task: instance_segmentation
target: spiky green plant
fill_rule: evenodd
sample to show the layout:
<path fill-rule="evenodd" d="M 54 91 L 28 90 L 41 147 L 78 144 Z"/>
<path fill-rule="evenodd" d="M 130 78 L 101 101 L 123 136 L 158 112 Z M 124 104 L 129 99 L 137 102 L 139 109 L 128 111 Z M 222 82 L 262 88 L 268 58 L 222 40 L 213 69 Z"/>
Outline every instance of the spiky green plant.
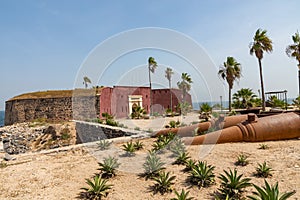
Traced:
<path fill-rule="evenodd" d="M 192 170 L 196 164 L 196 162 L 194 160 L 190 159 L 188 160 L 187 160 L 185 164 L 185 168 L 184 171 L 188 172 Z"/>
<path fill-rule="evenodd" d="M 256 196 L 248 196 L 249 199 L 256 200 L 285 200 L 287 199 L 296 193 L 296 191 L 288 192 L 281 194 L 280 194 L 278 186 L 278 182 L 276 182 L 275 186 L 270 186 L 268 182 L 265 179 L 265 185 L 264 187 L 260 187 L 254 184 L 253 185 L 255 188 L 257 190 L 252 193 Z"/>
<path fill-rule="evenodd" d="M 256 169 L 256 173 L 255 175 L 259 177 L 268 178 L 266 177 L 272 176 L 271 171 L 273 171 L 271 167 L 270 168 L 264 160 L 264 163 L 260 164 L 258 162 L 258 167 Z"/>
<path fill-rule="evenodd" d="M 265 150 L 271 148 L 266 144 L 260 144 L 259 147 L 259 149 L 261 149 Z"/>
<path fill-rule="evenodd" d="M 80 188 L 86 192 L 82 194 L 85 195 L 85 198 L 90 199 L 101 199 L 102 196 L 107 196 L 109 188 L 110 190 L 112 185 L 108 184 L 107 183 L 108 180 L 100 178 L 102 177 L 98 175 L 96 175 L 93 180 L 87 179 L 86 180 L 87 185 L 88 183 L 88 187 L 86 187 Z"/>
<path fill-rule="evenodd" d="M 165 142 L 157 140 L 158 141 L 154 141 L 156 142 L 151 146 L 153 147 L 152 150 L 156 152 L 163 153 L 164 151 L 164 149 L 166 146 Z"/>
<path fill-rule="evenodd" d="M 184 144 L 178 136 L 177 136 L 175 137 L 174 137 L 172 141 L 171 141 L 167 147 L 173 154 L 174 156 L 178 156 L 181 153 L 186 151 L 185 146 Z"/>
<path fill-rule="evenodd" d="M 174 164 L 181 165 L 185 165 L 190 157 L 188 152 L 182 151 L 184 152 L 179 152 L 179 153 L 175 161 L 174 160 Z"/>
<path fill-rule="evenodd" d="M 120 163 L 118 163 L 118 159 L 117 159 L 113 157 L 109 156 L 109 157 L 104 158 L 103 163 L 98 163 L 100 167 L 99 170 L 101 170 L 102 176 L 106 178 L 109 178 L 115 176 L 115 170 L 119 167 Z"/>
<path fill-rule="evenodd" d="M 171 200 L 191 200 L 195 198 L 191 197 L 188 197 L 189 193 L 189 191 L 186 192 L 183 188 L 181 191 L 181 193 L 180 193 L 175 190 L 174 193 L 176 194 L 176 198 L 172 198 Z"/>
<path fill-rule="evenodd" d="M 123 149 L 126 153 L 127 156 L 133 156 L 135 151 L 136 151 L 135 145 L 134 145 L 132 141 L 128 142 L 127 143 L 122 145 Z"/>
<path fill-rule="evenodd" d="M 144 148 L 144 144 L 142 142 L 138 141 L 137 140 L 134 144 L 134 148 L 137 150 L 143 149 Z"/>
<path fill-rule="evenodd" d="M 244 166 L 245 166 L 250 162 L 246 159 L 249 159 L 247 158 L 249 157 L 244 154 L 240 154 L 239 156 L 238 154 L 237 161 L 236 160 L 235 165 Z"/>
<path fill-rule="evenodd" d="M 105 150 L 109 149 L 109 146 L 113 143 L 106 140 L 100 140 L 99 143 L 97 143 L 100 150 Z"/>
<path fill-rule="evenodd" d="M 239 198 L 245 188 L 251 186 L 250 180 L 252 179 L 248 178 L 242 178 L 243 176 L 243 174 L 239 175 L 238 176 L 237 171 L 235 168 L 232 172 L 231 168 L 229 171 L 224 170 L 224 173 L 226 174 L 222 174 L 218 177 L 221 181 L 221 188 L 218 189 L 219 193 L 220 191 L 220 196 L 224 198 L 224 197 L 229 196 L 229 198 Z"/>
<path fill-rule="evenodd" d="M 154 177 L 155 185 L 153 187 L 155 193 L 160 192 L 162 194 L 166 193 L 167 192 L 171 192 L 172 190 L 171 186 L 174 184 L 175 176 L 170 176 L 170 172 L 165 173 L 167 172 L 161 171 L 157 177 Z"/>
<path fill-rule="evenodd" d="M 189 173 L 190 173 L 190 176 L 188 178 L 189 182 L 190 182 L 193 184 L 198 186 L 199 187 L 207 187 L 214 183 L 215 181 L 215 176 L 213 172 L 215 168 L 215 166 L 207 165 L 207 163 L 203 161 L 199 161 L 196 165 L 194 165 L 192 169 Z"/>
<path fill-rule="evenodd" d="M 151 178 L 151 179 L 157 176 L 158 176 L 159 172 L 163 169 L 165 168 L 163 167 L 164 163 L 161 160 L 157 155 L 155 152 L 149 152 L 146 158 L 146 160 L 144 164 L 143 163 L 144 173 L 144 177 L 145 175 L 146 179 Z"/>

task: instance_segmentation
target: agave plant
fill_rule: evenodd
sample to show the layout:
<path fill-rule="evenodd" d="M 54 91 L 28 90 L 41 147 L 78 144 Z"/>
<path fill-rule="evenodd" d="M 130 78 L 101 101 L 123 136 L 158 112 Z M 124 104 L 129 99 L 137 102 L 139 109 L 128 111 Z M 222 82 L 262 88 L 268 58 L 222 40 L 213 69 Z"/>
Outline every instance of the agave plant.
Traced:
<path fill-rule="evenodd" d="M 166 143 L 164 141 L 159 140 L 155 141 L 155 143 L 151 146 L 153 147 L 152 150 L 156 152 L 163 153 L 165 151 Z"/>
<path fill-rule="evenodd" d="M 221 181 L 221 187 L 222 188 L 218 189 L 220 193 L 220 196 L 224 198 L 227 196 L 230 198 L 239 198 L 244 189 L 250 186 L 251 186 L 250 180 L 252 179 L 248 178 L 242 178 L 243 174 L 239 175 L 238 176 L 237 171 L 235 168 L 232 172 L 231 168 L 229 171 L 224 170 L 225 175 L 223 174 L 220 175 L 219 178 Z"/>
<path fill-rule="evenodd" d="M 188 152 L 179 152 L 179 153 L 175 161 L 174 160 L 174 164 L 181 165 L 185 165 L 190 157 Z"/>
<path fill-rule="evenodd" d="M 80 188 L 86 192 L 82 194 L 88 199 L 101 199 L 102 196 L 107 196 L 109 188 L 110 190 L 112 185 L 108 184 L 106 179 L 102 179 L 101 176 L 97 175 L 96 175 L 93 180 L 87 179 L 86 180 L 87 185 L 88 183 L 88 187 L 86 187 Z"/>
<path fill-rule="evenodd" d="M 103 163 L 98 163 L 100 167 L 101 172 L 103 177 L 109 178 L 115 176 L 115 171 L 119 166 L 121 164 L 117 162 L 119 161 L 115 158 L 110 156 L 106 158 L 104 158 Z"/>
<path fill-rule="evenodd" d="M 252 193 L 256 196 L 248 196 L 249 199 L 256 200 L 285 200 L 287 199 L 296 193 L 295 191 L 289 192 L 282 194 L 279 193 L 278 182 L 276 182 L 275 186 L 270 186 L 268 182 L 265 179 L 265 187 L 262 187 L 262 188 L 254 184 L 253 185 L 256 190 Z"/>
<path fill-rule="evenodd" d="M 145 163 L 143 165 L 144 170 L 144 174 L 146 178 L 146 179 L 151 178 L 153 178 L 159 175 L 159 172 L 163 169 L 165 168 L 163 167 L 164 163 L 161 160 L 156 154 L 155 152 L 149 152 L 149 154 L 147 155 Z"/>
<path fill-rule="evenodd" d="M 156 177 L 154 178 L 155 184 L 153 187 L 155 193 L 160 192 L 162 194 L 166 193 L 167 192 L 171 192 L 172 190 L 171 186 L 174 184 L 175 176 L 170 176 L 170 172 L 165 172 L 163 171 L 159 173 L 158 177 Z"/>
<path fill-rule="evenodd" d="M 268 166 L 266 162 L 265 162 L 261 164 L 258 163 L 258 167 L 256 169 L 256 173 L 255 175 L 259 177 L 268 178 L 266 177 L 272 176 L 271 171 L 273 171 L 271 167 Z"/>
<path fill-rule="evenodd" d="M 136 151 L 135 145 L 132 143 L 132 141 L 128 142 L 127 143 L 122 145 L 124 151 L 126 151 L 126 155 L 129 156 L 133 156 L 135 151 Z"/>
<path fill-rule="evenodd" d="M 186 192 L 183 188 L 181 191 L 181 193 L 177 192 L 176 190 L 174 191 L 176 195 L 176 198 L 172 198 L 171 200 L 191 200 L 195 198 L 191 197 L 188 197 L 189 193 L 189 191 Z"/>
<path fill-rule="evenodd" d="M 186 151 L 184 143 L 183 143 L 179 137 L 173 137 L 175 138 L 171 141 L 173 142 L 170 142 L 167 148 L 175 155 L 173 156 L 178 156 L 179 154 L 184 152 Z"/>
<path fill-rule="evenodd" d="M 109 149 L 109 146 L 113 143 L 106 140 L 100 140 L 99 143 L 97 143 L 100 150 L 105 150 Z"/>
<path fill-rule="evenodd" d="M 195 167 L 196 163 L 194 160 L 190 159 L 188 160 L 187 160 L 185 164 L 185 169 L 183 170 L 187 172 L 191 171 L 193 171 L 191 170 Z"/>
<path fill-rule="evenodd" d="M 259 149 L 261 149 L 265 150 L 271 148 L 266 144 L 260 144 L 259 147 Z"/>
<path fill-rule="evenodd" d="M 134 144 L 134 146 L 135 150 L 139 150 L 144 148 L 144 144 L 142 142 L 138 141 L 137 140 Z"/>
<path fill-rule="evenodd" d="M 197 163 L 199 164 L 194 165 L 192 169 L 189 173 L 190 173 L 190 177 L 189 175 L 188 179 L 191 183 L 196 185 L 200 187 L 205 187 L 209 186 L 215 182 L 214 178 L 215 178 L 213 171 L 216 168 L 213 166 L 209 165 L 208 166 L 206 162 L 201 161 Z"/>
<path fill-rule="evenodd" d="M 236 160 L 235 165 L 244 166 L 245 166 L 250 162 L 246 159 L 249 157 L 244 154 L 240 154 L 237 158 L 237 162 Z"/>

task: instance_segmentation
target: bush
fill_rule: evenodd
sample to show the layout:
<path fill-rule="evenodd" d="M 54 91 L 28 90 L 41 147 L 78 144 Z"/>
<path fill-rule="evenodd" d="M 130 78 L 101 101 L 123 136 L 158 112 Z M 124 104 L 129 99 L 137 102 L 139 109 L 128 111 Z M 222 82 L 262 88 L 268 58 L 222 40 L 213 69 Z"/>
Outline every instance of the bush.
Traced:
<path fill-rule="evenodd" d="M 273 171 L 271 167 L 267 166 L 267 163 L 265 162 L 261 164 L 258 164 L 258 167 L 256 169 L 256 173 L 255 175 L 259 177 L 268 178 L 266 177 L 272 176 L 271 173 L 271 171 Z"/>
<path fill-rule="evenodd" d="M 249 157 L 244 154 L 240 154 L 237 158 L 237 162 L 236 160 L 235 165 L 244 166 L 245 166 L 250 162 L 246 159 Z"/>
<path fill-rule="evenodd" d="M 136 151 L 135 145 L 132 143 L 132 141 L 128 142 L 127 143 L 122 145 L 124 151 L 126 151 L 126 155 L 131 156 L 133 156 L 135 151 Z"/>
<path fill-rule="evenodd" d="M 205 187 L 209 186 L 215 182 L 214 178 L 215 178 L 213 171 L 216 168 L 213 166 L 209 165 L 208 166 L 206 162 L 201 161 L 194 165 L 189 173 L 190 173 L 190 176 L 188 178 L 189 182 L 190 182 L 193 184 L 198 186 L 199 187 Z"/>
<path fill-rule="evenodd" d="M 109 149 L 109 146 L 113 143 L 106 140 L 100 140 L 98 144 L 97 142 L 99 148 L 101 149 L 99 150 L 105 150 Z"/>
<path fill-rule="evenodd" d="M 160 192 L 162 194 L 166 193 L 167 192 L 171 192 L 172 190 L 171 186 L 174 184 L 175 176 L 170 176 L 170 172 L 160 172 L 158 176 L 154 178 L 155 183 L 154 187 L 154 191 L 155 193 Z"/>
<path fill-rule="evenodd" d="M 159 172 L 165 168 L 163 166 L 164 164 L 158 156 L 153 152 L 149 152 L 149 154 L 147 155 L 145 163 L 143 164 L 144 172 L 144 177 L 145 175 L 146 179 L 151 178 L 151 179 L 159 175 Z"/>
<path fill-rule="evenodd" d="M 101 172 L 103 177 L 109 178 L 115 176 L 115 171 L 119 166 L 121 164 L 117 162 L 119 161 L 115 158 L 110 156 L 106 158 L 105 157 L 103 163 L 98 163 L 100 167 Z"/>
<path fill-rule="evenodd" d="M 176 190 L 174 191 L 176 195 L 176 198 L 172 198 L 171 200 L 191 200 L 195 198 L 191 197 L 188 197 L 189 193 L 189 191 L 186 192 L 183 188 L 181 191 L 181 193 L 177 192 Z"/>
<path fill-rule="evenodd" d="M 93 180 L 87 179 L 86 180 L 87 185 L 88 183 L 88 187 L 86 187 L 80 188 L 86 192 L 81 194 L 84 196 L 86 199 L 101 199 L 102 196 L 107 196 L 109 188 L 110 190 L 112 185 L 107 184 L 107 180 L 101 178 L 101 176 L 97 175 L 96 175 Z"/>

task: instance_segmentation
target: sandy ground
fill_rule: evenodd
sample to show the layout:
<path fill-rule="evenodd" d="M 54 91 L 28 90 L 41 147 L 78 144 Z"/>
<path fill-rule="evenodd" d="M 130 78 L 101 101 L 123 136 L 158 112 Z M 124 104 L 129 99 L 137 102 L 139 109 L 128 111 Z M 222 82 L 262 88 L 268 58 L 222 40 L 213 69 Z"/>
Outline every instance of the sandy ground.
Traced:
<path fill-rule="evenodd" d="M 103 199 L 116 200 L 122 200 L 135 199 L 139 200 L 154 199 L 169 199 L 176 196 L 172 193 L 162 195 L 153 193 L 150 189 L 154 182 L 140 177 L 139 173 L 143 172 L 142 164 L 146 155 L 147 150 L 151 149 L 154 139 L 143 139 L 142 141 L 145 145 L 145 149 L 137 152 L 134 157 L 125 157 L 120 143 L 114 143 L 109 150 L 103 151 L 99 151 L 96 146 L 71 148 L 71 150 L 59 152 L 55 151 L 47 154 L 29 154 L 19 155 L 15 161 L 7 162 L 8 166 L 0 169 L 0 199 L 76 199 L 81 191 L 80 188 L 86 186 L 85 179 L 93 177 L 95 173 L 99 172 L 97 162 L 109 155 L 117 157 L 121 163 L 116 176 L 109 180 L 109 184 L 114 184 L 108 196 Z M 210 164 L 216 166 L 215 171 L 216 176 L 228 169 L 237 169 L 239 173 L 243 173 L 245 177 L 250 177 L 253 183 L 262 186 L 264 179 L 255 177 L 253 174 L 258 163 L 266 162 L 273 168 L 272 177 L 266 179 L 271 183 L 279 182 L 279 188 L 281 192 L 296 190 L 296 194 L 289 199 L 300 199 L 300 140 L 290 140 L 288 141 L 265 142 L 270 148 L 266 150 L 262 150 L 258 149 L 260 143 L 239 143 L 221 144 L 209 146 L 188 146 L 187 149 L 194 160 L 205 160 Z M 174 160 L 163 154 L 163 159 L 166 164 L 166 170 L 176 176 L 176 182 L 173 188 L 179 191 L 183 188 L 190 191 L 190 195 L 196 199 L 213 199 L 212 195 L 220 185 L 220 181 L 216 177 L 216 184 L 208 188 L 201 188 L 193 187 L 186 183 L 187 173 L 182 172 L 183 166 L 169 164 Z M 248 154 L 250 163 L 246 167 L 234 166 L 235 158 L 241 153 Z M 250 193 L 252 189 L 247 189 L 246 193 Z"/>

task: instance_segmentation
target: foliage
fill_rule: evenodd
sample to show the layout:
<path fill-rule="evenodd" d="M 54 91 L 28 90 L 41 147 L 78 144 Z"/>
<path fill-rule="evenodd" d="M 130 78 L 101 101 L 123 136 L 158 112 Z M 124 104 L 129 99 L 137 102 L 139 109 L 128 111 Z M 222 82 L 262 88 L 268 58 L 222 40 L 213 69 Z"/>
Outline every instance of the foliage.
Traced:
<path fill-rule="evenodd" d="M 138 141 L 137 140 L 134 144 L 134 146 L 135 150 L 139 150 L 144 148 L 144 144 L 142 142 Z"/>
<path fill-rule="evenodd" d="M 169 121 L 169 127 L 171 128 L 175 128 L 179 127 L 180 123 L 180 121 L 178 120 L 176 121 L 173 120 Z"/>
<path fill-rule="evenodd" d="M 188 160 L 187 160 L 185 164 L 185 169 L 183 170 L 187 172 L 191 171 L 193 171 L 191 170 L 195 167 L 196 163 L 194 160 L 190 159 Z"/>
<path fill-rule="evenodd" d="M 245 166 L 250 162 L 246 159 L 249 157 L 244 154 L 240 154 L 237 158 L 237 161 L 235 163 L 236 165 Z"/>
<path fill-rule="evenodd" d="M 86 187 L 80 188 L 86 192 L 85 194 L 87 199 L 101 199 L 102 196 L 107 196 L 109 188 L 110 190 L 112 185 L 108 184 L 107 183 L 108 180 L 100 178 L 102 177 L 98 175 L 96 175 L 93 180 L 87 179 L 86 180 L 87 185 L 88 183 L 88 187 Z"/>
<path fill-rule="evenodd" d="M 186 164 L 188 159 L 190 159 L 189 153 L 184 151 L 180 151 L 182 152 L 179 152 L 175 161 L 174 160 L 174 164 L 180 165 L 184 165 Z"/>
<path fill-rule="evenodd" d="M 166 193 L 167 192 L 172 192 L 172 188 L 171 187 L 174 183 L 174 181 L 176 177 L 174 176 L 170 176 L 170 172 L 165 172 L 163 171 L 159 173 L 158 177 L 154 177 L 155 184 L 154 187 L 154 191 L 155 193 L 160 192 L 162 194 Z"/>
<path fill-rule="evenodd" d="M 250 186 L 251 186 L 250 180 L 252 179 L 248 178 L 242 178 L 243 174 L 239 175 L 237 175 L 237 171 L 235 168 L 233 171 L 231 170 L 228 171 L 224 170 L 225 175 L 223 174 L 220 175 L 219 178 L 221 181 L 221 187 L 217 190 L 220 192 L 220 196 L 224 198 L 227 196 L 230 198 L 239 198 L 244 189 Z"/>
<path fill-rule="evenodd" d="M 273 95 L 272 97 L 271 95 L 267 102 L 269 104 L 271 104 L 269 105 L 273 108 L 279 107 L 277 108 L 285 108 L 286 104 L 283 100 L 278 99 L 277 97 Z"/>
<path fill-rule="evenodd" d="M 143 165 L 144 170 L 144 174 L 146 178 L 146 179 L 151 178 L 151 179 L 157 176 L 158 176 L 159 172 L 165 168 L 163 167 L 164 163 L 161 160 L 157 155 L 155 152 L 149 152 L 146 158 L 146 160 L 144 164 Z"/>
<path fill-rule="evenodd" d="M 109 146 L 113 143 L 106 140 L 100 140 L 99 143 L 97 143 L 100 150 L 105 150 L 109 149 Z"/>
<path fill-rule="evenodd" d="M 140 127 L 135 127 L 134 130 L 139 131 L 140 131 Z"/>
<path fill-rule="evenodd" d="M 219 76 L 223 79 L 227 81 L 229 88 L 229 110 L 231 113 L 231 89 L 232 91 L 234 81 L 238 81 L 241 76 L 241 64 L 236 61 L 235 58 L 231 57 L 227 57 L 226 63 L 225 61 L 223 64 L 223 65 L 218 72 Z"/>
<path fill-rule="evenodd" d="M 100 167 L 101 172 L 103 177 L 109 178 L 115 176 L 115 170 L 119 167 L 120 163 L 118 163 L 118 159 L 117 159 L 113 157 L 109 156 L 109 157 L 104 158 L 103 163 L 98 163 Z"/>
<path fill-rule="evenodd" d="M 300 96 L 299 96 L 293 100 L 293 105 L 296 106 L 299 110 L 300 108 Z"/>
<path fill-rule="evenodd" d="M 134 145 L 132 141 L 129 142 L 127 142 L 127 143 L 122 145 L 124 151 L 126 151 L 126 155 L 130 156 L 134 155 L 135 150 L 136 152 L 135 143 Z"/>
<path fill-rule="evenodd" d="M 145 109 L 140 106 L 137 106 L 132 108 L 133 109 L 131 114 L 131 118 L 134 119 L 139 119 L 143 117 L 146 113 Z"/>
<path fill-rule="evenodd" d="M 167 143 L 170 144 L 166 147 L 173 153 L 174 156 L 178 156 L 180 153 L 185 152 L 185 146 L 184 144 L 178 136 L 176 136 Z"/>
<path fill-rule="evenodd" d="M 258 167 L 256 169 L 256 176 L 261 177 L 268 178 L 266 177 L 272 176 L 271 173 L 271 171 L 273 171 L 271 167 L 268 166 L 266 162 L 265 162 L 261 164 L 258 163 Z"/>
<path fill-rule="evenodd" d="M 209 165 L 208 166 L 206 162 L 200 161 L 199 160 L 198 164 L 195 164 L 190 172 L 189 171 L 190 175 L 188 178 L 189 182 L 198 186 L 199 187 L 205 187 L 209 186 L 215 182 L 215 176 L 213 172 L 213 170 L 216 168 L 213 166 Z"/>
<path fill-rule="evenodd" d="M 185 103 L 186 101 L 186 94 L 189 90 L 190 92 L 191 87 L 191 83 L 193 83 L 193 82 L 189 74 L 185 73 L 182 73 L 181 77 L 182 81 L 178 81 L 177 84 L 178 88 L 182 90 L 183 96 L 183 101 L 181 102 Z M 183 113 L 184 108 L 181 108 L 181 112 Z"/>
<path fill-rule="evenodd" d="M 200 110 L 200 114 L 199 118 L 201 119 L 205 119 L 205 121 L 208 121 L 210 117 L 211 119 L 212 108 L 208 103 L 203 103 L 202 105 L 201 103 Z"/>
<path fill-rule="evenodd" d="M 65 128 L 62 130 L 61 130 L 60 134 L 61 134 L 60 138 L 63 140 L 67 140 L 71 138 L 71 136 L 69 128 L 65 127 L 67 128 Z"/>
<path fill-rule="evenodd" d="M 241 108 L 245 109 L 246 108 L 253 107 L 253 105 L 255 105 L 254 101 L 257 96 L 253 93 L 252 89 L 248 88 L 243 88 L 237 91 L 237 92 L 233 94 L 233 107 L 236 108 Z"/>
<path fill-rule="evenodd" d="M 173 115 L 172 109 L 173 109 L 172 101 L 172 97 L 171 84 L 171 80 L 172 76 L 174 73 L 172 69 L 173 68 L 167 67 L 167 69 L 165 71 L 165 76 L 167 79 L 169 83 L 170 97 L 170 111 L 166 113 L 168 114 L 169 113 L 171 113 Z"/>
<path fill-rule="evenodd" d="M 106 113 L 102 113 L 102 116 L 105 120 L 106 125 L 114 126 L 118 126 L 118 124 L 115 120 L 114 122 L 114 116 L 109 114 L 110 113 L 104 112 Z"/>
<path fill-rule="evenodd" d="M 183 102 L 179 104 L 178 104 L 176 108 L 177 112 L 178 110 L 182 115 L 186 115 L 189 111 L 190 113 L 191 107 L 191 105 L 187 102 Z"/>
<path fill-rule="evenodd" d="M 181 193 L 177 192 L 176 190 L 174 191 L 176 195 L 176 198 L 172 198 L 171 200 L 191 200 L 195 198 L 191 197 L 188 197 L 189 193 L 189 191 L 186 192 L 183 188 L 181 191 Z"/>
<path fill-rule="evenodd" d="M 261 149 L 265 150 L 271 148 L 266 144 L 260 144 L 259 147 L 259 149 Z"/>
<path fill-rule="evenodd" d="M 8 166 L 7 163 L 3 162 L 2 160 L 0 163 L 0 170 L 2 168 L 6 168 Z"/>
<path fill-rule="evenodd" d="M 286 54 L 290 57 L 291 57 L 295 58 L 298 62 L 298 67 L 300 67 L 300 36 L 298 30 L 295 34 L 295 35 L 292 36 L 293 44 L 289 45 L 286 49 Z"/>
<path fill-rule="evenodd" d="M 152 71 L 150 72 L 154 73 L 157 66 L 157 63 L 153 57 L 149 57 L 148 59 L 148 63 L 149 71 Z"/>
<path fill-rule="evenodd" d="M 256 196 L 248 196 L 249 199 L 256 200 L 285 200 L 287 199 L 296 193 L 295 191 L 289 192 L 282 194 L 279 193 L 278 182 L 276 182 L 275 186 L 270 186 L 268 182 L 265 179 L 265 186 L 263 187 L 262 188 L 254 184 L 253 185 L 256 190 L 252 193 Z"/>

